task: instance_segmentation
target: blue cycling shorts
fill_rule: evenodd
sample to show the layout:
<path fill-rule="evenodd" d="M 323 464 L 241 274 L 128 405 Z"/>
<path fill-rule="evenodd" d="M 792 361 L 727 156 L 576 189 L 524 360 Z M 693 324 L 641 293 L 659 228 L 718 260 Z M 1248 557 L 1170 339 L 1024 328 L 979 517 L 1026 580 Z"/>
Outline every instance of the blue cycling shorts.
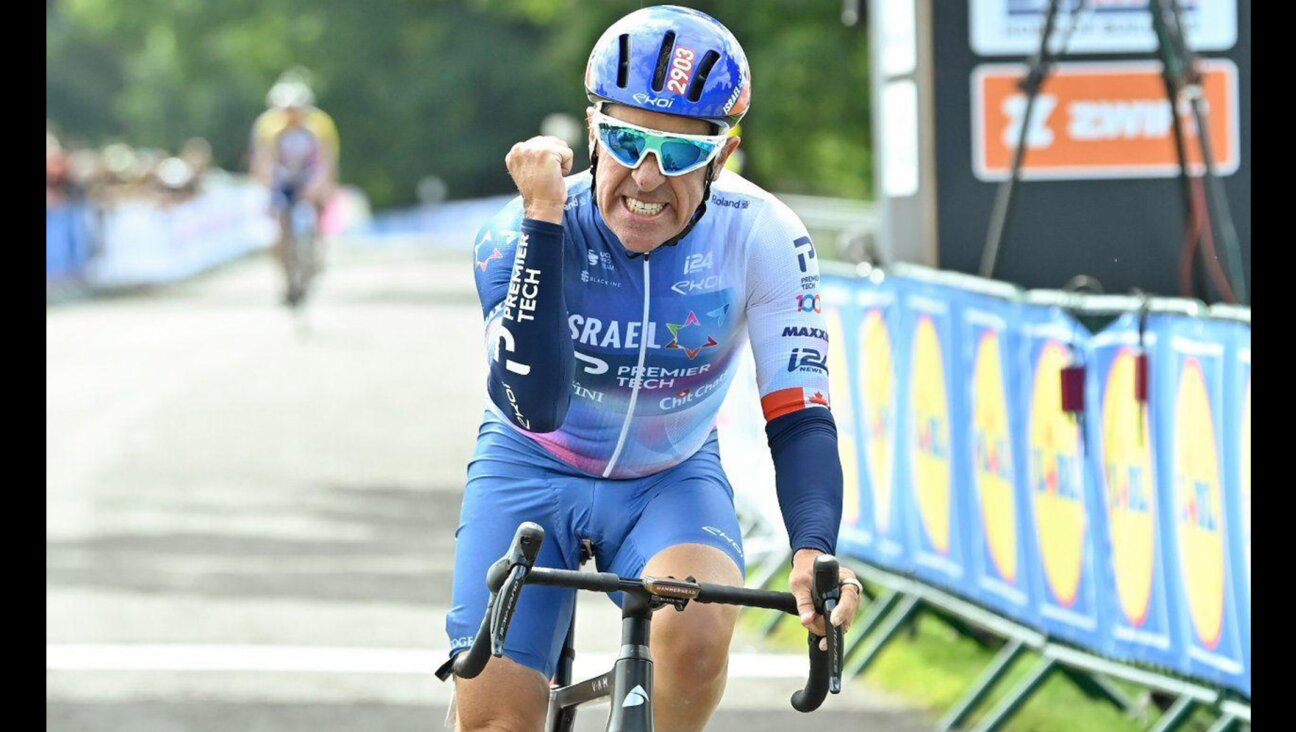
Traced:
<path fill-rule="evenodd" d="M 456 542 L 453 601 L 445 623 L 452 656 L 471 646 L 481 623 L 489 596 L 485 583 L 487 568 L 505 554 L 520 522 L 533 521 L 546 530 L 537 566 L 578 570 L 581 540 L 589 538 L 594 544 L 596 569 L 638 578 L 649 559 L 670 546 L 694 542 L 724 550 L 745 573 L 740 531 L 730 485 L 722 469 L 715 431 L 697 453 L 673 468 L 643 478 L 620 480 L 591 477 L 563 463 L 488 412 L 479 432 L 475 453 L 470 463 Z M 553 677 L 575 604 L 575 589 L 529 586 L 522 592 L 505 644 L 506 657 L 541 672 L 547 680 Z M 610 597 L 619 604 L 620 592 Z"/>

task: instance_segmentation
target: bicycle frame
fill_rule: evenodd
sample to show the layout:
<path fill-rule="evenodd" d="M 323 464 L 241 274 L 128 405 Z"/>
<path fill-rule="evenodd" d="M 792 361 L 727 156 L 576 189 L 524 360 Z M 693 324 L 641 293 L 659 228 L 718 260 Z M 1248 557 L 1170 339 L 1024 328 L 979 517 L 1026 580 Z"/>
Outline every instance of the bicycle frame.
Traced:
<path fill-rule="evenodd" d="M 689 602 L 718 603 L 767 608 L 797 615 L 796 598 L 790 593 L 774 592 L 667 578 L 628 579 L 606 572 L 590 573 L 533 566 L 545 533 L 539 526 L 528 522 L 520 526 L 508 553 L 488 570 L 487 583 L 492 592 L 482 625 L 471 647 L 439 668 L 436 676 L 446 681 L 452 674 L 465 678 L 477 677 L 491 656 L 502 657 L 504 639 L 523 585 L 534 584 L 608 593 L 623 592 L 621 651 L 611 671 L 577 683 L 571 683 L 575 622 L 573 614 L 550 694 L 545 732 L 571 732 L 577 708 L 610 696 L 611 708 L 606 729 L 610 732 L 653 732 L 653 663 L 649 647 L 652 613 L 669 605 L 682 611 Z M 840 692 L 843 640 L 841 628 L 833 628 L 828 637 L 828 650 L 820 652 L 816 635 L 808 634 L 811 673 L 804 688 L 792 695 L 792 706 L 805 713 L 818 708 L 828 693 Z M 840 597 L 837 562 L 832 556 L 816 557 L 812 595 L 818 610 L 828 617 Z"/>
<path fill-rule="evenodd" d="M 575 619 L 574 614 L 564 646 L 565 665 L 561 662 L 551 690 L 545 732 L 570 732 L 574 727 L 576 709 L 582 706 L 610 697 L 612 701 L 607 730 L 653 730 L 652 706 L 653 690 L 652 661 L 649 646 L 652 606 L 645 596 L 627 594 L 622 623 L 622 650 L 612 670 L 575 684 L 571 684 L 571 661 L 574 657 L 574 641 Z"/>

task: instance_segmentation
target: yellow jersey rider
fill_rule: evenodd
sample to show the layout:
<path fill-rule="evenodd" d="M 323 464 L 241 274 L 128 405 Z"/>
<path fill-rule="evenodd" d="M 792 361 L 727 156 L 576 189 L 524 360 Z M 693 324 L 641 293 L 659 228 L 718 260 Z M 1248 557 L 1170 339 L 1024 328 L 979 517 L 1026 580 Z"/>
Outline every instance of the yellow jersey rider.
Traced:
<path fill-rule="evenodd" d="M 313 203 L 318 218 L 336 186 L 339 149 L 338 129 L 331 117 L 313 105 L 314 97 L 310 87 L 297 76 L 286 74 L 272 87 L 267 96 L 268 109 L 257 118 L 253 125 L 250 164 L 252 176 L 270 189 L 273 209 L 279 224 L 279 235 L 276 245 L 276 254 L 289 280 L 286 299 L 293 303 L 303 295 L 288 273 L 286 242 L 291 221 L 290 212 L 298 199 Z"/>

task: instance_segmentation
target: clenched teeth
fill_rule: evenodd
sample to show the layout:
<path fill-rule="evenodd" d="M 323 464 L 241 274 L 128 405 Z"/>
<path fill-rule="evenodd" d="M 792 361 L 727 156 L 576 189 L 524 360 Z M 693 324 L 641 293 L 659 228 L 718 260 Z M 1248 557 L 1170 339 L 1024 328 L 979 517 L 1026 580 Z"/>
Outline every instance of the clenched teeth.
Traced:
<path fill-rule="evenodd" d="M 637 214 L 648 216 L 653 216 L 661 212 L 666 205 L 663 203 L 649 203 L 627 196 L 624 199 L 629 210 Z"/>

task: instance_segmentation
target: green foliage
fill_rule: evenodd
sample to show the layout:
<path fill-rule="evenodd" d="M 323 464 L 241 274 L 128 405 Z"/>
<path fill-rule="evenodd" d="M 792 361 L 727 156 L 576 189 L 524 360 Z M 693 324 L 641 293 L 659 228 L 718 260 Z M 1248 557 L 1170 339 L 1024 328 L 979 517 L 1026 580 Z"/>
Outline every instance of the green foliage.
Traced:
<path fill-rule="evenodd" d="M 264 107 L 265 93 L 283 70 L 299 64 L 311 70 L 318 105 L 335 118 L 342 139 L 342 179 L 364 188 L 377 208 L 412 203 L 418 181 L 431 173 L 443 177 L 455 199 L 512 190 L 502 159 L 513 142 L 538 134 L 541 119 L 555 111 L 582 117 L 587 104 L 580 79 L 592 43 L 611 22 L 642 5 L 638 0 L 386 0 L 382 2 L 261 0 L 52 0 L 47 5 L 47 114 L 67 136 L 93 145 L 120 139 L 137 146 L 176 150 L 188 136 L 206 136 L 220 165 L 233 169 L 245 167 L 250 124 Z M 871 195 L 867 46 L 864 28 L 841 25 L 839 0 L 797 3 L 714 0 L 694 4 L 727 24 L 743 42 L 753 69 L 753 110 L 743 123 L 746 176 L 774 190 L 863 197 Z"/>

